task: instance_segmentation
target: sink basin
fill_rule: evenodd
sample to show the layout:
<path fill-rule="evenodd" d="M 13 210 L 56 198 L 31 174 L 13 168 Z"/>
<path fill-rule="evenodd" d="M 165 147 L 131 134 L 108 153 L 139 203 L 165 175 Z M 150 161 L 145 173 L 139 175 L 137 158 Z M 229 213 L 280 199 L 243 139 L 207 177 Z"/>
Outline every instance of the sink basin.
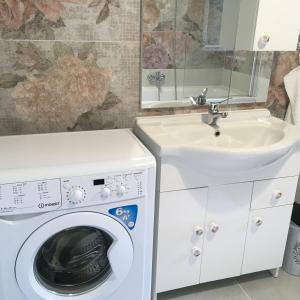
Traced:
<path fill-rule="evenodd" d="M 221 119 L 219 123 L 219 135 L 216 134 L 216 129 L 206 124 L 206 114 L 181 115 L 162 117 L 141 118 L 137 120 L 136 130 L 143 134 L 156 149 L 160 156 L 174 156 L 185 163 L 198 167 L 207 172 L 211 172 L 215 173 L 215 171 L 226 173 L 231 172 L 243 172 L 264 167 L 277 161 L 284 158 L 298 143 L 300 136 L 298 128 L 279 119 L 272 117 L 267 110 L 251 110 L 247 111 L 240 111 L 230 112 L 228 119 Z"/>
<path fill-rule="evenodd" d="M 269 146 L 280 141 L 284 138 L 284 131 L 279 128 L 270 128 L 271 123 L 267 125 L 258 121 L 258 124 L 252 122 L 253 124 L 240 122 L 237 127 L 233 124 L 224 124 L 218 133 L 215 129 L 207 125 L 197 126 L 194 128 L 184 128 L 175 132 L 169 129 L 172 136 L 182 143 L 189 143 L 187 144 L 214 150 L 220 150 L 225 152 L 231 149 L 245 150 L 253 148 Z"/>

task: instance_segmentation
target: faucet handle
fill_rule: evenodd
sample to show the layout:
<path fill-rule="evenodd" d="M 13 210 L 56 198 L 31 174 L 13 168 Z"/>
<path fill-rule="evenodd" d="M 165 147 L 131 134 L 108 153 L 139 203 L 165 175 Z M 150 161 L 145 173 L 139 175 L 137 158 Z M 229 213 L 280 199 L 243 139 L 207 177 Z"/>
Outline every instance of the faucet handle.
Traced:
<path fill-rule="evenodd" d="M 150 84 L 157 85 L 155 86 L 161 85 L 165 83 L 166 75 L 160 71 L 156 71 L 158 72 L 150 73 L 147 75 L 147 78 Z"/>
<path fill-rule="evenodd" d="M 228 114 L 227 112 L 219 112 L 220 104 L 221 103 L 223 102 L 218 102 L 216 103 L 212 102 L 210 103 L 209 112 L 213 114 L 218 114 L 223 118 L 227 118 Z"/>
<path fill-rule="evenodd" d="M 222 112 L 221 115 L 222 118 L 227 118 L 228 116 L 228 112 Z"/>
<path fill-rule="evenodd" d="M 207 98 L 208 88 L 204 88 L 201 93 L 199 97 L 198 98 L 198 102 L 201 106 L 202 105 L 206 104 L 207 100 Z"/>
<path fill-rule="evenodd" d="M 194 106 L 198 105 L 198 97 L 195 97 L 191 96 L 190 98 L 189 96 L 190 102 L 191 100 L 192 105 L 196 105 Z"/>
<path fill-rule="evenodd" d="M 190 99 L 193 105 L 205 105 L 207 101 L 206 102 L 207 98 L 208 88 L 204 88 L 199 96 L 195 97 L 190 97 Z"/>
<path fill-rule="evenodd" d="M 208 92 L 208 88 L 204 88 L 201 93 L 201 96 L 206 97 Z"/>
<path fill-rule="evenodd" d="M 218 104 L 218 105 L 222 103 L 232 99 L 232 97 L 228 97 L 224 99 L 220 99 L 210 100 L 209 102 L 211 105 Z"/>

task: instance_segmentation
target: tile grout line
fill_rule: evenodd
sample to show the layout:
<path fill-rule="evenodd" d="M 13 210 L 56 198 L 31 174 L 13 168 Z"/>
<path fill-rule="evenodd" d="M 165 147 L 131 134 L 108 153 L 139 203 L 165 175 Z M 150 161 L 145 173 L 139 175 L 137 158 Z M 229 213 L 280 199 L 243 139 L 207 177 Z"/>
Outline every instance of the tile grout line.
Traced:
<path fill-rule="evenodd" d="M 248 300 L 252 300 L 252 298 L 250 296 L 242 286 L 237 279 L 235 279 L 236 283 L 245 295 L 246 296 Z"/>

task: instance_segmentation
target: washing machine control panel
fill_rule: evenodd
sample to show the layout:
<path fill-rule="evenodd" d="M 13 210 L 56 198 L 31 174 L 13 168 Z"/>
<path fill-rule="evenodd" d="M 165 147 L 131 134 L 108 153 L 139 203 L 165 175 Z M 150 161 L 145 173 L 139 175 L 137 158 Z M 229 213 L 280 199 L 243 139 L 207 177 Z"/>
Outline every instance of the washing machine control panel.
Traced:
<path fill-rule="evenodd" d="M 133 171 L 105 174 L 91 175 L 75 177 L 51 179 L 36 181 L 32 181 L 3 184 L 0 185 L 0 216 L 7 215 L 28 214 L 55 210 L 97 205 L 107 203 L 118 202 L 142 197 L 145 195 L 146 177 L 146 170 Z"/>
<path fill-rule="evenodd" d="M 61 190 L 61 179 L 49 179 L 51 180 L 31 181 L 14 183 L 4 184 L 0 185 L 0 215 L 8 215 L 25 214 L 55 210 L 56 210 L 62 207 Z"/>
<path fill-rule="evenodd" d="M 67 178 L 63 178 L 61 183 L 62 187 L 62 201 L 64 207 L 78 207 L 105 203 L 116 202 L 143 197 L 145 194 L 145 171 L 127 171 L 129 172 L 118 173 L 114 173 L 107 175 L 98 175 L 75 177 Z"/>

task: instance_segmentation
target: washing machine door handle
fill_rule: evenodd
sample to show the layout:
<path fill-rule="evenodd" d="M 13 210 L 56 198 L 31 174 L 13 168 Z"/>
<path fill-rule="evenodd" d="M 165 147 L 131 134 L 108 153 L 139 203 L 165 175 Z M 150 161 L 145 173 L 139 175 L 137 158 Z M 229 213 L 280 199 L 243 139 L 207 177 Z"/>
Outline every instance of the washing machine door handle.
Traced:
<path fill-rule="evenodd" d="M 15 274 L 19 285 L 22 291 L 29 300 L 42 300 L 46 299 L 59 300 L 64 300 L 69 299 L 70 295 L 51 291 L 51 289 L 47 284 L 43 284 L 36 274 L 36 257 L 39 250 L 47 241 L 56 234 L 70 228 L 83 227 L 91 227 L 102 230 L 111 237 L 113 242 L 107 252 L 107 256 L 111 267 L 111 271 L 105 280 L 100 282 L 99 285 L 88 290 L 83 293 L 75 294 L 77 300 L 94 300 L 99 299 L 99 294 L 104 300 L 115 292 L 126 278 L 131 269 L 134 252 L 132 240 L 127 230 L 117 221 L 111 217 L 99 213 L 91 212 L 76 212 L 60 216 L 49 221 L 41 226 L 29 236 L 22 246 L 16 259 Z"/>

